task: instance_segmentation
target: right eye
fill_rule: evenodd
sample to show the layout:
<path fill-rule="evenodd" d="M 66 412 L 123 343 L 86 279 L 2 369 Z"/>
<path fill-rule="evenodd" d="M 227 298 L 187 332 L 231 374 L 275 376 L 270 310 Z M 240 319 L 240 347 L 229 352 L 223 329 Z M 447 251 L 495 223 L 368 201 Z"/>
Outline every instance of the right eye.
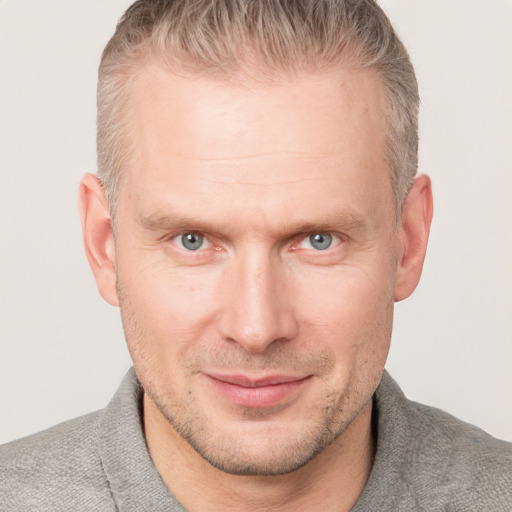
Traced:
<path fill-rule="evenodd" d="M 172 242 L 182 249 L 189 251 L 197 251 L 206 249 L 211 245 L 205 236 L 198 233 L 190 232 L 188 233 L 183 233 L 172 238 Z"/>

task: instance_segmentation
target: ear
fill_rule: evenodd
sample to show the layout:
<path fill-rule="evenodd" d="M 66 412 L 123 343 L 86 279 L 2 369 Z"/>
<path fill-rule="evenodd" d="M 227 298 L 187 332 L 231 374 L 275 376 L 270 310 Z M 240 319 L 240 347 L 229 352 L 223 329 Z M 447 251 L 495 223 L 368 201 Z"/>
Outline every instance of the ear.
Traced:
<path fill-rule="evenodd" d="M 113 306 L 119 306 L 116 285 L 115 256 L 115 247 L 112 226 L 108 204 L 104 194 L 102 185 L 96 176 L 92 174 L 86 174 L 81 178 L 79 189 L 79 207 L 86 255 L 95 278 L 98 289 L 102 297 Z"/>
<path fill-rule="evenodd" d="M 410 296 L 418 285 L 422 271 L 429 235 L 433 212 L 432 188 L 430 178 L 424 174 L 416 177 L 403 207 L 401 225 L 399 229 L 399 241 L 401 248 L 398 264 L 397 277 L 395 287 L 395 302 L 400 301 Z"/>

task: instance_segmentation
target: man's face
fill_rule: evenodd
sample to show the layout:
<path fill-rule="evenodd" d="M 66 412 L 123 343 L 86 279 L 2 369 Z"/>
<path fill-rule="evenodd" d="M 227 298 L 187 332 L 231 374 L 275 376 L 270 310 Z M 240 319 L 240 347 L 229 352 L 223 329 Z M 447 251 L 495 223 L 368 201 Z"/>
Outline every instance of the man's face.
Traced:
<path fill-rule="evenodd" d="M 204 78 L 180 78 L 153 66 L 144 69 L 133 90 L 127 118 L 136 156 L 122 178 L 117 221 L 116 264 L 120 304 L 127 341 L 137 373 L 146 392 L 177 431 L 207 460 L 224 471 L 246 474 L 279 474 L 297 469 L 336 438 L 368 402 L 381 377 L 390 341 L 398 247 L 390 173 L 385 161 L 385 100 L 381 83 L 373 73 L 349 71 L 307 76 L 284 83 L 227 83 Z"/>

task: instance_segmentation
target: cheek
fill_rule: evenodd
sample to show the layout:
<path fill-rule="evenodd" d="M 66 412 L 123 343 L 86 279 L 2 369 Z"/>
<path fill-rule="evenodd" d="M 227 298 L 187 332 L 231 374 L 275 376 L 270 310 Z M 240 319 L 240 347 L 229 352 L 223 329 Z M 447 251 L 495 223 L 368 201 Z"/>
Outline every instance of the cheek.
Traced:
<path fill-rule="evenodd" d="M 132 266 L 127 273 L 121 265 L 118 272 L 118 284 L 120 295 L 121 310 L 127 342 L 134 361 L 144 362 L 153 366 L 169 368 L 173 361 L 180 360 L 195 343 L 204 336 L 204 332 L 215 313 L 212 306 L 214 293 L 208 284 L 212 281 L 206 276 L 202 276 L 200 271 L 190 272 L 179 271 L 155 264 L 136 267 Z"/>
<path fill-rule="evenodd" d="M 382 276 L 387 276 L 386 280 L 376 280 L 375 275 L 371 277 L 356 267 L 346 267 L 332 271 L 330 276 L 311 275 L 308 279 L 301 282 L 298 295 L 303 323 L 309 331 L 317 331 L 315 336 L 312 332 L 310 337 L 319 338 L 334 352 L 343 353 L 346 360 L 355 359 L 363 360 L 370 353 L 380 352 L 387 353 L 391 332 L 393 309 L 393 287 L 388 273 L 383 272 Z"/>
<path fill-rule="evenodd" d="M 320 344 L 331 354 L 334 363 L 332 372 L 326 377 L 329 387 L 335 395 L 341 390 L 345 390 L 344 399 L 348 401 L 344 407 L 350 409 L 349 401 L 354 400 L 353 408 L 357 409 L 360 405 L 361 397 L 369 398 L 378 385 L 388 354 L 392 329 L 393 305 L 392 287 L 386 283 L 382 286 L 376 286 L 375 281 L 359 270 L 351 267 L 340 271 L 336 276 L 326 281 L 322 291 L 316 289 L 315 293 L 307 293 L 302 290 L 302 301 L 304 305 L 304 317 L 302 337 L 314 341 L 314 344 Z"/>

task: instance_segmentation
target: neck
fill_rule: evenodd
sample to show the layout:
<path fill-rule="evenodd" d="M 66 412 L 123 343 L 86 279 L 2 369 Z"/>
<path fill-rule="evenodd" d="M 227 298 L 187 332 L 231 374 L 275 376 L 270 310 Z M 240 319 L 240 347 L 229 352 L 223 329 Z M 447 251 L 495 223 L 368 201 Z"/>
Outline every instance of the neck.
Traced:
<path fill-rule="evenodd" d="M 318 510 L 324 512 L 350 510 L 363 490 L 370 473 L 374 452 L 371 425 L 372 402 L 367 404 L 338 438 L 307 464 L 294 472 L 277 476 L 241 476 L 228 474 L 213 467 L 205 460 L 174 430 L 149 398 L 144 395 L 144 418 L 146 439 L 151 457 L 165 484 L 186 509 L 192 512 L 258 511 L 295 512 Z"/>

